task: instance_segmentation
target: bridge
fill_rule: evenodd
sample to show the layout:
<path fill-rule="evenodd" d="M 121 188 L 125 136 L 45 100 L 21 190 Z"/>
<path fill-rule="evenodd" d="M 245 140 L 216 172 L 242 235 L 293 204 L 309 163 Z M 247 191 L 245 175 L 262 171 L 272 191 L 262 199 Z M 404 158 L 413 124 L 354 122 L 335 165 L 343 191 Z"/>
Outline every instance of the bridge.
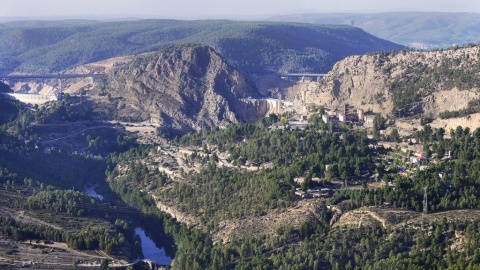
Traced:
<path fill-rule="evenodd" d="M 97 78 L 106 75 L 103 73 L 89 73 L 85 74 L 74 73 L 70 74 L 32 74 L 10 75 L 0 75 L 0 80 L 4 82 L 4 81 L 17 80 L 21 81 L 24 80 L 50 79 L 58 79 L 59 81 L 59 92 L 63 92 L 62 84 L 62 80 L 64 79 L 85 78 L 91 78 L 91 84 L 94 84 L 94 80 Z"/>
<path fill-rule="evenodd" d="M 0 75 L 0 79 L 3 80 L 15 80 L 34 79 L 60 79 L 81 78 L 95 78 L 106 75 L 103 73 L 93 73 L 91 74 L 38 74 L 6 75 Z"/>
<path fill-rule="evenodd" d="M 294 78 L 301 78 L 303 81 L 306 77 L 311 78 L 317 80 L 319 79 L 317 78 L 322 78 L 327 74 L 321 73 L 277 73 L 276 75 L 287 79 L 287 80 L 293 77 Z"/>
<path fill-rule="evenodd" d="M 310 78 L 315 79 L 322 78 L 327 74 L 323 73 L 303 72 L 285 72 L 287 73 L 281 72 L 274 73 L 266 72 L 251 72 L 247 74 L 258 76 L 277 76 L 288 80 L 292 78 L 299 78 L 303 80 L 307 77 Z"/>
<path fill-rule="evenodd" d="M 326 75 L 325 73 L 277 73 L 278 76 L 285 77 L 322 77 Z"/>

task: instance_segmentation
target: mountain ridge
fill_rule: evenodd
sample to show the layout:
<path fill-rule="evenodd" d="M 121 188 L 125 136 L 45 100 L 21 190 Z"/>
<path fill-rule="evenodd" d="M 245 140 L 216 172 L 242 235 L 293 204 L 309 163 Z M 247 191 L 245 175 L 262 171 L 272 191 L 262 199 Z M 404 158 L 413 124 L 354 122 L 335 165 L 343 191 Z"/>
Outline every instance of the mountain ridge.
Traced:
<path fill-rule="evenodd" d="M 294 23 L 260 22 L 249 22 L 222 20 L 181 21 L 177 20 L 139 20 L 137 21 L 105 22 L 77 21 L 57 22 L 21 22 L 0 24 L 0 71 L 4 73 L 15 72 L 56 72 L 76 66 L 115 57 L 157 51 L 168 46 L 182 44 L 196 44 L 209 45 L 225 57 L 231 64 L 244 73 L 266 72 L 271 73 L 282 71 L 308 71 L 323 72 L 328 71 L 335 62 L 349 55 L 378 51 L 400 50 L 405 47 L 375 37 L 356 27 L 333 25 L 324 26 Z"/>
<path fill-rule="evenodd" d="M 248 96 L 255 95 L 256 91 L 240 73 L 223 60 L 221 56 L 209 46 L 195 45 L 177 46 L 165 49 L 155 53 L 135 57 L 129 62 L 120 65 L 106 74 L 107 78 L 97 84 L 91 93 L 109 96 L 106 102 L 101 102 L 116 119 L 136 122 L 149 121 L 153 124 L 158 124 L 164 132 L 173 133 L 178 132 L 182 133 L 203 127 L 220 127 L 231 123 L 246 122 L 256 120 L 254 113 L 243 110 L 243 104 L 239 99 Z"/>
<path fill-rule="evenodd" d="M 462 45 L 474 42 L 478 42 L 478 36 L 480 33 L 480 14 L 474 13 L 422 12 L 382 12 L 380 13 L 309 13 L 275 16 L 268 19 L 272 21 L 300 22 L 304 23 L 325 24 L 332 23 L 349 25 L 359 27 L 371 34 L 396 43 L 411 47 L 423 49 L 446 48 L 456 45 Z"/>

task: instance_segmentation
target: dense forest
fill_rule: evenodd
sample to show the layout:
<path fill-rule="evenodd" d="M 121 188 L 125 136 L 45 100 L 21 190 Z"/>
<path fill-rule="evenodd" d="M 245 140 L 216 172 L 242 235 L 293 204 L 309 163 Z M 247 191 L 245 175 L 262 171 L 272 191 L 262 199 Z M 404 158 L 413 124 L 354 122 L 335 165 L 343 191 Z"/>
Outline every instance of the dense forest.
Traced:
<path fill-rule="evenodd" d="M 127 206 L 112 191 L 108 191 L 108 186 L 104 181 L 107 161 L 92 154 L 105 156 L 112 151 L 120 151 L 133 143 L 127 139 L 117 141 L 117 137 L 104 137 L 117 146 L 112 149 L 94 148 L 91 153 L 79 154 L 52 148 L 49 152 L 43 151 L 32 123 L 71 122 L 86 119 L 76 113 L 75 102 L 66 101 L 35 109 L 29 108 L 14 100 L 0 96 L 0 106 L 1 110 L 0 127 L 0 201 L 2 207 L 2 215 L 0 228 L 2 235 L 18 241 L 40 239 L 66 243 L 69 247 L 80 250 L 99 250 L 123 258 L 135 258 L 142 253 L 135 244 L 134 227 L 143 216 L 139 210 Z M 109 205 L 105 204 L 96 199 L 81 192 L 87 185 L 97 185 L 109 198 Z M 14 213 L 21 213 L 44 222 L 34 223 L 13 218 L 4 209 L 8 209 Z M 175 251 L 173 245 L 168 251 L 173 255 Z"/>
<path fill-rule="evenodd" d="M 387 183 L 392 181 L 396 183 L 396 188 L 387 186 L 382 189 L 377 189 L 357 191 L 341 191 L 336 193 L 330 202 L 335 203 L 347 199 L 356 207 L 367 205 L 381 205 L 386 203 L 395 207 L 417 211 L 428 211 L 435 212 L 456 209 L 478 209 L 480 205 L 477 198 L 479 194 L 478 169 L 478 161 L 480 157 L 480 128 L 472 132 L 467 128 L 458 127 L 449 131 L 451 139 L 444 139 L 445 132 L 444 128 L 432 129 L 429 125 L 425 125 L 424 129 L 417 131 L 414 135 L 423 145 L 428 157 L 443 157 L 449 152 L 452 159 L 443 159 L 439 162 L 430 165 L 425 169 L 413 168 L 415 172 L 406 177 L 400 176 L 394 173 L 389 173 L 380 166 L 376 166 L 379 173 L 379 180 Z M 427 209 L 424 209 L 423 201 L 426 193 L 428 200 Z M 427 193 L 424 192 L 427 186 Z"/>
<path fill-rule="evenodd" d="M 346 126 L 336 128 L 322 123 L 319 117 L 310 118 L 306 130 L 290 129 L 282 116 L 271 115 L 252 124 L 241 124 L 188 134 L 168 142 L 169 147 L 194 149 L 191 154 L 182 156 L 186 164 L 202 164 L 199 171 L 183 171 L 175 179 L 158 170 L 154 156 L 168 144 L 137 145 L 129 135 L 105 132 L 86 133 L 79 136 L 88 149 L 82 153 L 52 148 L 47 152 L 43 152 L 35 125 L 94 121 L 96 114 L 72 98 L 39 108 L 27 108 L 15 101 L 1 96 L 0 102 L 0 204 L 16 213 L 22 211 L 36 218 L 48 220 L 51 225 L 20 222 L 8 215 L 0 218 L 0 234 L 14 240 L 45 239 L 67 243 L 70 247 L 81 250 L 101 250 L 113 255 L 125 256 L 132 259 L 140 256 L 139 243 L 132 230 L 139 225 L 154 232 L 154 238 L 162 241 L 168 254 L 174 258 L 172 269 L 476 269 L 480 264 L 478 248 L 480 220 L 477 212 L 480 208 L 480 129 L 472 130 L 460 127 L 451 130 L 435 129 L 426 124 L 412 135 L 425 152 L 427 159 L 419 166 L 407 163 L 402 159 L 388 160 L 386 154 L 392 152 L 398 156 L 398 150 L 378 150 L 377 141 L 382 138 L 398 142 L 404 140 L 397 131 L 385 136 L 375 131 L 384 128 L 385 120 L 379 115 L 375 117 L 373 139 L 364 131 L 352 130 Z M 225 242 L 214 242 L 210 233 L 218 229 L 224 220 L 264 217 L 273 211 L 280 213 L 294 207 L 301 199 L 294 194 L 297 188 L 306 190 L 320 186 L 333 186 L 333 182 L 353 182 L 357 180 L 363 182 L 352 189 L 337 189 L 330 198 L 319 203 L 319 213 L 313 218 L 304 219 L 299 226 L 283 225 L 273 233 L 258 236 L 238 235 Z M 353 226 L 340 222 L 335 207 L 343 207 L 345 212 L 367 208 L 409 211 L 420 217 L 393 224 L 376 223 L 366 226 Z M 198 218 L 198 227 L 181 224 L 173 217 L 157 209 L 158 200 L 175 205 L 180 212 Z M 85 185 L 98 184 L 109 198 L 109 205 L 79 192 Z M 398 171 L 404 165 L 408 170 L 407 175 L 399 175 Z M 306 179 L 300 186 L 293 180 L 299 177 Z M 284 129 L 273 129 L 283 121 Z M 321 182 L 313 183 L 312 178 L 319 178 Z M 55 224 L 62 224 L 63 229 L 57 229 Z M 470 106 L 474 107 L 478 103 L 475 99 Z M 250 171 L 246 167 L 258 167 Z"/>
<path fill-rule="evenodd" d="M 140 20 L 136 21 L 108 22 L 85 21 L 31 22 L 3 23 L 0 32 L 0 71 L 5 72 L 17 71 L 39 73 L 52 73 L 83 64 L 120 56 L 156 51 L 167 46 L 179 44 L 197 44 L 210 45 L 226 58 L 231 64 L 244 73 L 264 73 L 298 71 L 319 72 L 327 72 L 336 61 L 350 55 L 376 51 L 401 50 L 402 46 L 376 38 L 358 28 L 343 26 L 324 25 L 326 26 L 292 23 L 244 22 L 217 20 L 193 21 L 161 20 Z M 295 44 L 289 41 L 295 39 Z"/>
<path fill-rule="evenodd" d="M 203 160 L 206 165 L 202 171 L 189 175 L 185 187 L 178 185 L 140 165 L 141 158 L 147 157 L 155 148 L 145 148 L 127 152 L 111 160 L 121 164 L 129 164 L 134 170 L 123 176 L 118 176 L 118 172 L 111 172 L 112 185 L 122 189 L 139 206 L 146 195 L 139 192 L 135 193 L 134 187 L 154 188 L 171 185 L 172 189 L 161 194 L 165 200 L 176 197 L 182 211 L 193 213 L 203 212 L 210 218 L 204 220 L 212 229 L 219 220 L 234 217 L 261 215 L 262 209 L 287 207 L 297 199 L 291 195 L 292 187 L 286 179 L 297 175 L 314 174 L 328 179 L 329 170 L 325 172 L 312 170 L 324 161 L 350 164 L 354 166 L 338 165 L 335 177 L 346 178 L 355 176 L 355 160 L 359 161 L 360 172 L 367 168 L 378 172 L 378 181 L 396 184 L 374 189 L 364 188 L 337 191 L 327 204 L 344 204 L 350 209 L 371 206 L 410 210 L 414 212 L 442 213 L 446 211 L 461 209 L 479 209 L 478 156 L 480 152 L 480 129 L 473 131 L 459 127 L 450 131 L 451 139 L 444 139 L 445 129 L 433 129 L 426 125 L 414 135 L 427 151 L 427 155 L 441 157 L 451 150 L 452 159 L 445 159 L 422 170 L 412 168 L 414 173 L 406 177 L 398 175 L 395 170 L 387 169 L 382 161 L 373 168 L 374 153 L 365 146 L 369 141 L 365 134 L 348 131 L 335 135 L 316 130 L 292 131 L 270 131 L 263 125 L 271 121 L 267 119 L 254 125 L 233 125 L 226 129 L 207 131 L 184 136 L 176 142 L 182 145 L 201 146 L 212 145 L 230 153 L 231 159 L 239 164 L 250 162 L 273 162 L 274 167 L 256 172 L 247 172 L 236 169 L 218 168 L 212 164 L 219 157 L 194 155 L 190 159 Z M 480 219 L 456 217 L 459 219 L 444 218 L 434 219 L 420 219 L 409 225 L 360 227 L 331 227 L 333 212 L 326 210 L 316 220 L 307 220 L 298 228 L 287 226 L 279 229 L 275 236 L 233 238 L 230 242 L 212 244 L 208 237 L 200 243 L 193 261 L 185 258 L 180 251 L 173 268 L 250 269 L 377 269 L 383 268 L 408 269 L 474 269 L 479 263 L 477 245 L 479 236 L 476 231 Z M 255 184 L 268 201 L 251 194 L 248 198 L 241 194 L 251 186 L 248 179 L 255 175 Z M 265 145 L 272 146 L 276 151 L 274 157 L 280 161 L 270 160 L 262 151 L 268 151 Z M 461 249 L 451 247 L 458 240 L 458 234 L 468 240 Z M 425 186 L 428 204 L 424 210 Z M 312 151 L 302 148 L 302 144 L 308 144 Z M 300 161 L 307 163 L 304 167 L 295 163 Z M 279 135 L 281 143 L 273 144 Z M 241 208 L 239 201 L 245 204 L 245 208 Z M 285 202 L 276 205 L 271 202 Z M 307 157 L 320 153 L 313 158 Z M 348 158 L 342 162 L 342 156 Z"/>
<path fill-rule="evenodd" d="M 238 166 L 248 163 L 271 163 L 273 167 L 257 171 L 246 171 L 217 166 L 218 158 L 215 153 L 208 156 L 193 154 L 187 158 L 187 162 L 199 162 L 203 164 L 202 168 L 198 173 L 190 172 L 182 175 L 183 181 L 171 181 L 152 167 L 146 167 L 143 160 L 156 153 L 156 146 L 139 152 L 125 152 L 114 161 L 131 169 L 127 172 L 113 171 L 111 177 L 112 181 L 125 183 L 120 186 L 135 186 L 150 190 L 161 190 L 166 186 L 166 191 L 157 192 L 162 201 L 170 202 L 183 212 L 200 217 L 210 229 L 215 229 L 221 220 L 265 215 L 271 209 L 284 209 L 292 205 L 296 185 L 293 178 L 302 177 L 309 179 L 305 182 L 304 189 L 313 188 L 312 177 L 328 178 L 324 182 L 340 177 L 347 178 L 361 176 L 365 171 L 372 169 L 373 161 L 368 148 L 368 140 L 364 132 L 345 133 L 342 137 L 328 133 L 321 134 L 313 130 L 303 131 L 278 131 L 272 132 L 260 122 L 256 124 L 232 125 L 222 130 L 202 132 L 184 136 L 177 141 L 182 145 L 201 147 L 203 139 L 208 144 L 218 146 L 218 150 L 229 152 L 229 162 Z M 327 171 L 325 165 L 331 165 Z"/>

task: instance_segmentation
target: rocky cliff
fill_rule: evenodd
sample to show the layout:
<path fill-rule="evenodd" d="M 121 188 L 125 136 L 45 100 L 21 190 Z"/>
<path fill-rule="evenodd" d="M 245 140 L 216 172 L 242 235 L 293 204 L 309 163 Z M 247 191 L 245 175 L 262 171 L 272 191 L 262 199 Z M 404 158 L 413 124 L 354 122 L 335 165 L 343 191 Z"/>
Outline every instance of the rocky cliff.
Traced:
<path fill-rule="evenodd" d="M 180 133 L 203 127 L 216 127 L 238 122 L 246 122 L 255 120 L 256 114 L 245 110 L 245 105 L 238 99 L 255 94 L 255 91 L 242 75 L 223 60 L 221 56 L 208 46 L 181 46 L 169 48 L 157 53 L 139 56 L 127 63 L 121 64 L 109 72 L 105 80 L 96 84 L 94 94 L 107 95 L 108 101 L 104 103 L 111 114 L 117 119 L 136 122 L 147 121 L 159 124 L 166 131 Z"/>
<path fill-rule="evenodd" d="M 320 81 L 317 90 L 309 92 L 308 100 L 312 102 L 330 107 L 336 107 L 348 103 L 358 108 L 386 114 L 391 112 L 403 114 L 422 113 L 430 113 L 434 115 L 447 110 L 456 110 L 465 108 L 470 100 L 477 97 L 480 86 L 480 61 L 479 54 L 480 50 L 478 46 L 426 52 L 418 51 L 407 51 L 387 53 L 381 53 L 348 57 L 336 63 L 332 70 Z"/>

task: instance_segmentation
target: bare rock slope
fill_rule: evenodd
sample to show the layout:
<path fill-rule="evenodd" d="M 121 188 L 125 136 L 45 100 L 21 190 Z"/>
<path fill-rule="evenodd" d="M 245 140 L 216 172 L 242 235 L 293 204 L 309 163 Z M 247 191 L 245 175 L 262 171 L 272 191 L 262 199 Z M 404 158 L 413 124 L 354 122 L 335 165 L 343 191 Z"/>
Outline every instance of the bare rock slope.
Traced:
<path fill-rule="evenodd" d="M 136 122 L 147 121 L 158 124 L 165 130 L 176 132 L 183 132 L 204 127 L 216 127 L 238 122 L 253 121 L 256 117 L 255 113 L 245 110 L 245 106 L 239 99 L 251 94 L 255 91 L 241 74 L 223 60 L 221 56 L 208 46 L 180 46 L 167 49 L 157 53 L 139 56 L 127 63 L 120 65 L 106 74 L 107 78 L 95 86 L 94 93 L 109 96 L 104 104 L 108 110 L 108 115 L 112 115 L 117 119 Z"/>
<path fill-rule="evenodd" d="M 348 103 L 358 108 L 384 113 L 430 113 L 434 115 L 447 110 L 458 110 L 467 107 L 468 101 L 478 97 L 480 73 L 479 46 L 426 52 L 416 51 L 407 51 L 387 53 L 381 53 L 348 57 L 341 61 L 337 62 L 333 68 L 320 82 L 317 90 L 309 92 L 308 101 L 334 108 Z"/>

